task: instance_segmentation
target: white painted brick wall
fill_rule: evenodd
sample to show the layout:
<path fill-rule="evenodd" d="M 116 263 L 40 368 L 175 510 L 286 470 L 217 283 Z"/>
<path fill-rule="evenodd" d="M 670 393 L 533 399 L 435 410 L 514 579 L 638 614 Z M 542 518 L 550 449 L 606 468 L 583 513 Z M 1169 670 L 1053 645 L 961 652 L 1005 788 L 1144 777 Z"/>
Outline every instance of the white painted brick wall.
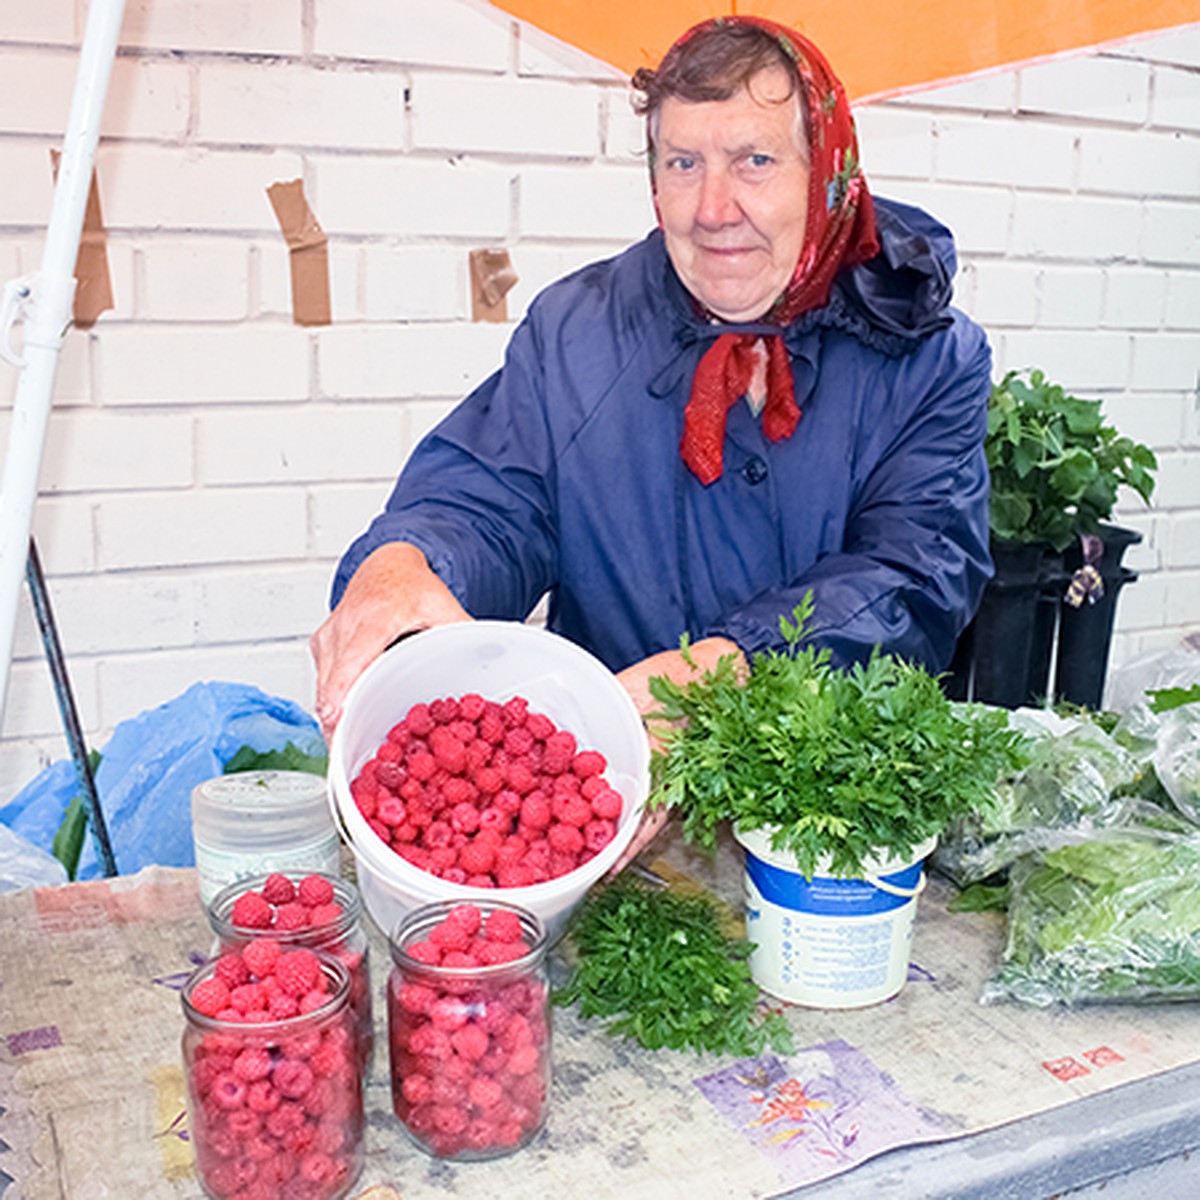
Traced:
<path fill-rule="evenodd" d="M 267 74 L 255 62 L 207 63 L 199 73 L 196 138 L 212 145 L 261 145 L 267 147 L 329 147 L 343 149 L 399 150 L 403 143 L 403 103 L 404 79 L 394 70 L 331 69 L 315 70 L 309 65 L 283 65 Z"/>
<path fill-rule="evenodd" d="M 499 364 L 513 324 L 547 282 L 640 238 L 652 224 L 642 134 L 621 73 L 476 0 L 129 0 L 97 160 L 116 303 L 91 332 L 71 331 L 64 344 L 33 521 L 88 738 L 98 746 L 117 723 L 172 698 L 199 679 L 236 679 L 311 705 L 313 680 L 306 639 L 324 613 L 335 559 L 383 503 L 401 460 L 440 417 Z M 1117 517 L 1146 534 L 1128 558 L 1140 579 L 1121 593 L 1114 664 L 1200 628 L 1200 431 L 1194 396 L 1200 356 L 1200 24 L 1112 48 L 990 74 L 858 108 L 861 153 L 875 191 L 924 206 L 955 230 L 962 265 L 955 296 L 991 333 L 997 368 L 1039 366 L 1069 389 L 1104 398 L 1109 422 L 1154 447 L 1162 462 L 1153 506 L 1123 496 Z M 0 282 L 38 268 L 51 197 L 50 150 L 61 141 L 86 6 L 76 0 L 0 1 Z M 45 662 L 24 595 L 0 749 L 0 804 L 65 747 Z M 329 240 L 333 325 L 309 330 L 291 324 L 290 261 L 265 189 L 298 177 Z M 508 298 L 508 324 L 471 323 L 467 267 L 470 250 L 507 247 L 519 278 Z M 0 363 L 0 436 L 6 439 L 17 372 Z"/>
<path fill-rule="evenodd" d="M 478 77 L 454 77 L 444 74 L 420 74 L 413 77 L 411 88 L 413 146 L 420 150 L 438 150 L 450 145 L 470 153 L 534 156 L 592 158 L 598 153 L 600 128 L 599 96 L 595 88 L 555 81 Z"/>

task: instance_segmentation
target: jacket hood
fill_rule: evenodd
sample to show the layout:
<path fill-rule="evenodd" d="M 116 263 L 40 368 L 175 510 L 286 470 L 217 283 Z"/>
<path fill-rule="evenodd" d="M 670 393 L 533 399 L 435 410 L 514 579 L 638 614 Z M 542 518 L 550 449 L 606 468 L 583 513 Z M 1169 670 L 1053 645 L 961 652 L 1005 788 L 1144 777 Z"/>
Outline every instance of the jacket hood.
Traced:
<path fill-rule="evenodd" d="M 893 354 L 902 353 L 931 333 L 948 326 L 952 319 L 949 309 L 953 294 L 952 282 L 957 266 L 952 232 L 921 209 L 876 196 L 875 202 L 880 251 L 872 260 L 841 272 L 836 282 L 826 317 Z"/>

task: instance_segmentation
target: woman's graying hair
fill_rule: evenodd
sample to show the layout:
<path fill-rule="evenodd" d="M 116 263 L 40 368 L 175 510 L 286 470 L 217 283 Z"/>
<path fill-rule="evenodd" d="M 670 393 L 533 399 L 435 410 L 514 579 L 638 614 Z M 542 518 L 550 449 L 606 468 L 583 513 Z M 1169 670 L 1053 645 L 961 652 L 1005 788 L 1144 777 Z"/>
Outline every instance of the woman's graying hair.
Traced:
<path fill-rule="evenodd" d="M 632 77 L 634 112 L 647 118 L 649 149 L 652 162 L 661 107 L 668 97 L 692 103 L 728 100 L 744 87 L 753 96 L 753 80 L 763 71 L 781 67 L 787 74 L 791 84 L 788 94 L 781 102 L 798 99 L 798 141 L 807 156 L 808 141 L 805 91 L 793 52 L 771 31 L 749 22 L 717 19 L 707 24 L 673 46 L 655 69 L 639 68 Z"/>

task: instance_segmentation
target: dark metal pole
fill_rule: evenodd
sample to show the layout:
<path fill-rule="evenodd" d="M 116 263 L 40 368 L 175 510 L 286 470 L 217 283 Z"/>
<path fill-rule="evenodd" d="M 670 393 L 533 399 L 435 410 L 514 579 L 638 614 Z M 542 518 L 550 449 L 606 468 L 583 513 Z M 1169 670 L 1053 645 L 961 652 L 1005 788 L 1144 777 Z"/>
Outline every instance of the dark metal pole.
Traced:
<path fill-rule="evenodd" d="M 99 859 L 106 876 L 116 876 L 118 871 L 81 729 L 65 662 L 52 613 L 46 584 L 35 542 L 30 538 L 26 574 L 32 597 L 34 609 L 51 673 L 58 705 L 81 787 L 83 802 Z"/>

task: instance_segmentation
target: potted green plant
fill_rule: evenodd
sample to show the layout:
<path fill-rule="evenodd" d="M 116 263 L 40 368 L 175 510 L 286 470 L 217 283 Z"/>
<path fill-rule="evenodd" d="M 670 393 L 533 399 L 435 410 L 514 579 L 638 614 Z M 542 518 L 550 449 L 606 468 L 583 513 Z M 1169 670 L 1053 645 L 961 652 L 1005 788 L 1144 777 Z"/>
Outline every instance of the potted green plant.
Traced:
<path fill-rule="evenodd" d="M 650 721 L 661 747 L 653 754 L 651 806 L 666 806 L 680 817 L 685 839 L 702 848 L 713 848 L 718 827 L 728 821 L 746 854 L 747 936 L 757 947 L 750 960 L 752 973 L 765 989 L 794 1002 L 841 1008 L 888 998 L 903 983 L 915 896 L 922 885 L 922 862 L 936 838 L 954 819 L 989 804 L 997 779 L 1020 763 L 1022 740 L 999 709 L 953 703 L 924 668 L 877 652 L 868 661 L 840 671 L 831 665 L 828 652 L 804 643 L 812 613 L 811 596 L 781 626 L 787 649 L 757 654 L 748 672 L 738 670 L 732 655 L 688 684 L 655 677 L 649 687 L 660 708 Z M 843 922 L 833 933 L 822 923 L 820 936 L 829 938 L 822 979 L 815 983 L 803 944 L 807 917 Z M 851 983 L 842 988 L 831 961 L 844 956 Z M 864 953 L 880 969 L 875 980 L 864 977 Z M 868 917 L 846 933 L 845 916 Z M 860 935 L 869 938 L 869 949 L 855 945 Z"/>
<path fill-rule="evenodd" d="M 1152 495 L 1157 461 L 1152 451 L 1106 424 L 1100 401 L 1076 397 L 1035 369 L 1009 372 L 992 387 L 985 445 L 991 485 L 990 516 L 991 547 L 996 570 L 973 623 L 961 639 L 947 685 L 953 697 L 967 696 L 1010 707 L 1047 698 L 1051 645 L 1058 636 L 1055 697 L 1089 707 L 1099 707 L 1119 588 L 1137 576 L 1121 566 L 1124 550 L 1142 539 L 1139 532 L 1108 523 L 1123 487 L 1132 489 L 1147 503 Z"/>

